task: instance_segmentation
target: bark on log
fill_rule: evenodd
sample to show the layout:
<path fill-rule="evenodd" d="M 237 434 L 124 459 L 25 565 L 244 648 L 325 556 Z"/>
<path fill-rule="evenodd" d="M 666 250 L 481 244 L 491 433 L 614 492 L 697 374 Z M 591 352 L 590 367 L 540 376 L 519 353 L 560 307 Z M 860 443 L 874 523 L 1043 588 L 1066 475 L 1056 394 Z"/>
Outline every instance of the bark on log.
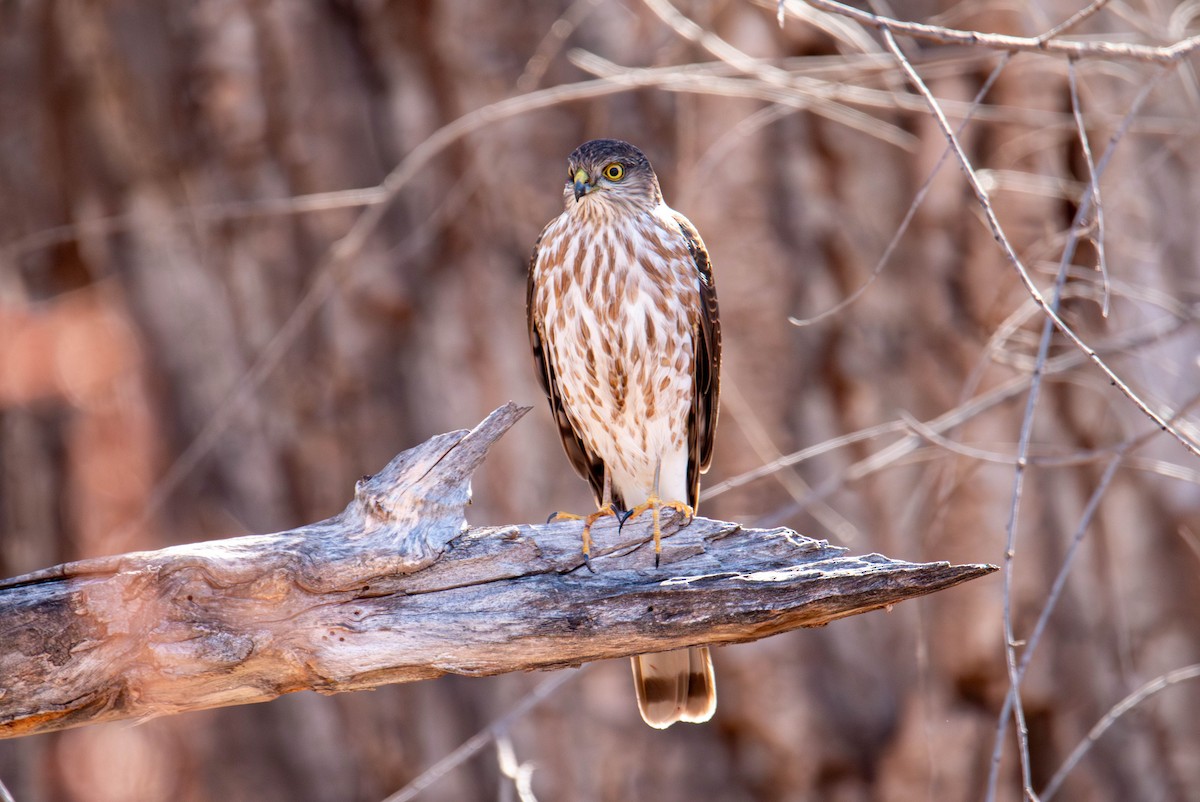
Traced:
<path fill-rule="evenodd" d="M 13 737 L 91 723 L 262 701 L 299 689 L 334 693 L 455 673 L 477 675 L 564 667 L 595 660 L 693 645 L 745 642 L 799 627 L 812 627 L 948 587 L 997 570 L 991 565 L 912 564 L 872 554 L 860 557 L 784 529 L 762 530 L 697 517 L 688 526 L 664 513 L 662 567 L 654 569 L 649 515 L 620 529 L 606 521 L 595 528 L 594 574 L 581 564 L 579 522 L 470 528 L 464 520 L 472 476 L 490 446 L 528 410 L 508 403 L 471 430 L 443 434 L 399 455 L 380 473 L 357 483 L 354 499 L 341 514 L 322 522 L 275 534 L 240 537 L 71 563 L 0 582 L 0 737 Z"/>

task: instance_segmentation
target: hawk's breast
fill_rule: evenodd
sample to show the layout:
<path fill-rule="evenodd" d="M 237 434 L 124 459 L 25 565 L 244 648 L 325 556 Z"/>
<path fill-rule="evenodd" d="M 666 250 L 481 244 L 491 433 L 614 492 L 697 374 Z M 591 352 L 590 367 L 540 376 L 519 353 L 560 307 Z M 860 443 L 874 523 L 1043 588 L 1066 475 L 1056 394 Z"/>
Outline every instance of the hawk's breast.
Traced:
<path fill-rule="evenodd" d="M 548 358 L 552 360 L 564 407 L 574 429 L 607 466 L 627 505 L 641 502 L 652 486 L 656 462 L 662 460 L 661 494 L 666 498 L 686 498 L 687 424 L 694 388 L 694 332 L 698 326 L 699 276 L 685 239 L 666 206 L 651 211 L 600 221 L 564 214 L 545 233 L 535 270 L 542 272 L 534 300 L 543 322 Z"/>

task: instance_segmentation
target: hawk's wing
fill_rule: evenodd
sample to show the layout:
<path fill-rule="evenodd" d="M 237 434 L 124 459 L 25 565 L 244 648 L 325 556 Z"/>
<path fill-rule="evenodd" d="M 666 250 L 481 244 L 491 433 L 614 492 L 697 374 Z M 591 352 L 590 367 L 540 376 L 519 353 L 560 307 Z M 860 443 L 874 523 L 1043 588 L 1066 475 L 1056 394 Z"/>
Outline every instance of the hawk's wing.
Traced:
<path fill-rule="evenodd" d="M 527 293 L 527 316 L 530 342 L 537 367 L 538 378 L 543 390 L 548 397 L 565 451 L 576 472 L 588 481 L 591 486 L 598 505 L 603 504 L 604 465 L 598 456 L 590 451 L 573 426 L 564 408 L 554 367 L 544 347 L 543 324 L 539 311 L 535 307 L 535 270 L 540 248 L 546 229 L 542 230 L 534 246 L 529 267 Z M 620 506 L 620 501 L 614 495 L 614 503 Z"/>
<path fill-rule="evenodd" d="M 721 338 L 717 299 L 711 262 L 706 248 L 698 232 L 686 217 L 675 211 L 674 216 L 681 229 L 698 272 L 700 292 L 699 326 L 694 334 L 695 376 L 693 398 L 688 423 L 687 441 L 689 445 L 688 476 L 688 505 L 697 508 L 700 474 L 707 471 L 711 463 L 718 414 L 720 382 Z"/>

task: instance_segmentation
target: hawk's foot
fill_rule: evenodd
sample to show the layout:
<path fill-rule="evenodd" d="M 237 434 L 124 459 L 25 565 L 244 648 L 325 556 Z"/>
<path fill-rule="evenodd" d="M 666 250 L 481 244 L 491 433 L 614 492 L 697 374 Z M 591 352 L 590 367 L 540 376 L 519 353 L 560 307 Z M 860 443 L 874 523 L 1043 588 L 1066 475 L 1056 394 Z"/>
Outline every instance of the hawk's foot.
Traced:
<path fill-rule="evenodd" d="M 648 510 L 652 512 L 654 546 L 655 554 L 655 568 L 659 567 L 661 552 L 661 542 L 660 513 L 663 508 L 673 509 L 680 513 L 689 521 L 694 515 L 694 509 L 683 501 L 667 501 L 660 498 L 656 493 L 652 493 L 645 503 L 636 506 L 620 519 L 623 526 L 626 521 Z"/>
<path fill-rule="evenodd" d="M 582 536 L 582 547 L 584 562 L 589 571 L 594 572 L 590 564 L 591 537 L 590 532 L 592 526 L 599 520 L 605 517 L 612 516 L 622 522 L 621 514 L 617 512 L 611 503 L 606 503 L 595 512 L 585 516 L 567 512 L 555 512 L 548 518 L 547 523 L 559 520 L 580 520 L 584 521 Z"/>

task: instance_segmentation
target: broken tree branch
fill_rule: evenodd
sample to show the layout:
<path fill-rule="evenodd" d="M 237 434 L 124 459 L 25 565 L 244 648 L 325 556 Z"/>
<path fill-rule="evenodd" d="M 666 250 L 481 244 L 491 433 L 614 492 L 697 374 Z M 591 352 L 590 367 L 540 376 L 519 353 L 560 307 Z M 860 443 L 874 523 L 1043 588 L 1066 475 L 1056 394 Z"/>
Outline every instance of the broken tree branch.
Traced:
<path fill-rule="evenodd" d="M 453 674 L 479 675 L 564 667 L 594 660 L 695 645 L 743 642 L 879 608 L 996 571 L 992 565 L 912 564 L 875 555 L 859 557 L 784 529 L 760 530 L 699 517 L 686 526 L 666 516 L 662 568 L 653 569 L 648 515 L 619 529 L 606 521 L 595 528 L 594 574 L 582 568 L 579 522 L 468 528 L 463 520 L 472 476 L 491 445 L 528 410 L 508 403 L 472 430 L 443 434 L 397 456 L 381 473 L 358 482 L 354 499 L 341 514 L 326 521 L 275 534 L 240 537 L 65 564 L 0 583 L 0 737 L 12 737 L 104 721 L 263 701 L 300 689 L 332 693 Z"/>

